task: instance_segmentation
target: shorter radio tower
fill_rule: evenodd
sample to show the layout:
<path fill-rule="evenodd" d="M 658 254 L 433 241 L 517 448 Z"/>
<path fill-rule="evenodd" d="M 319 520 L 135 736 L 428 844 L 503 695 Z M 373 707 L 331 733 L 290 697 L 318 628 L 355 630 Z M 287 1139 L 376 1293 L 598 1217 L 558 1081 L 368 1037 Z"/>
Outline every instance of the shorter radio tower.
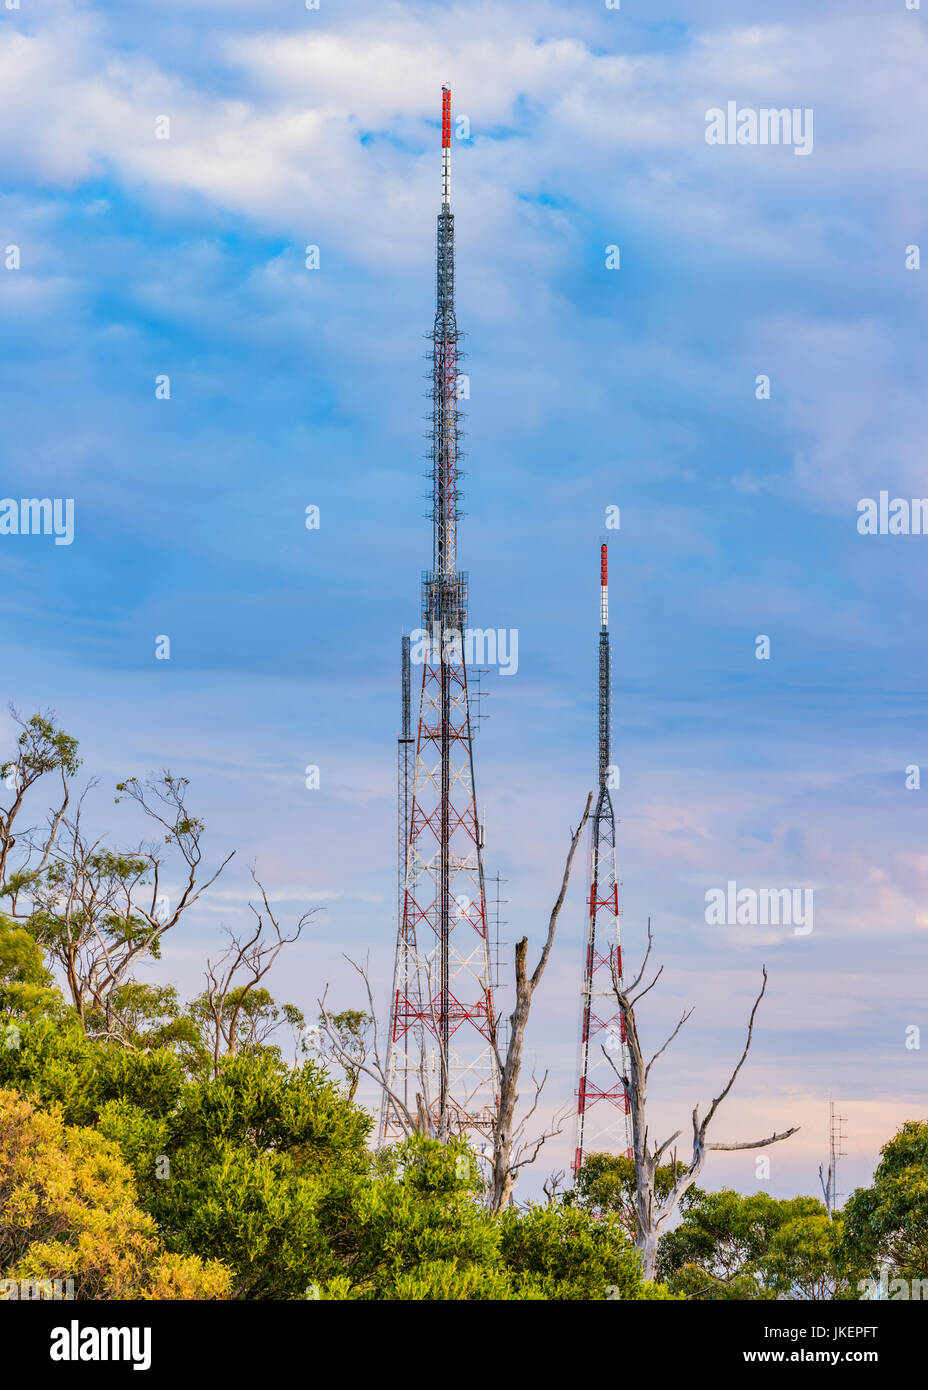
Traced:
<path fill-rule="evenodd" d="M 585 1151 L 604 1151 L 632 1156 L 628 1092 L 629 1062 L 624 1017 L 617 1005 L 612 974 L 614 959 L 618 981 L 622 982 L 622 966 L 616 862 L 615 818 L 610 791 L 610 720 L 611 694 L 607 546 L 601 545 L 599 667 L 599 791 L 591 826 L 591 863 L 588 924 L 581 1002 L 580 1052 L 576 1141 L 573 1172 L 579 1172 Z M 596 1128 L 586 1120 L 592 1108 L 598 1107 Z"/>

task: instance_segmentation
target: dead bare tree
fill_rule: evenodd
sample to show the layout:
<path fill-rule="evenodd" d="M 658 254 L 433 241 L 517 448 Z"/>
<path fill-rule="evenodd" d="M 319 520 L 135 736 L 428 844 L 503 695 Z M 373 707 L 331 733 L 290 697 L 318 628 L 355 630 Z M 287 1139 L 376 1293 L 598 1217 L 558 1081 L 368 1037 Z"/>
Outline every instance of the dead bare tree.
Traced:
<path fill-rule="evenodd" d="M 291 1005 L 276 1005 L 262 984 L 284 947 L 298 939 L 307 922 L 319 909 L 314 907 L 301 916 L 290 935 L 285 935 L 269 903 L 265 890 L 252 869 L 252 877 L 260 894 L 263 912 L 251 902 L 248 906 L 256 921 L 251 935 L 230 933 L 230 946 L 216 962 L 207 961 L 206 990 L 194 1004 L 194 1010 L 207 1024 L 214 1077 L 219 1073 L 221 1058 L 234 1055 L 242 1046 L 260 1046 L 284 1022 L 302 1026 L 303 1016 Z M 273 930 L 273 937 L 264 937 L 267 922 Z"/>
<path fill-rule="evenodd" d="M 550 915 L 546 940 L 534 971 L 529 975 L 527 967 L 528 940 L 524 936 L 515 946 L 515 1004 L 511 1016 L 506 1058 L 502 1058 L 493 1040 L 500 1076 L 500 1102 L 492 1136 L 490 1207 L 497 1212 L 510 1203 L 514 1183 L 521 1168 L 534 1161 L 545 1141 L 560 1130 L 562 1119 L 536 1139 L 526 1142 L 524 1138 L 527 1124 L 536 1110 L 547 1073 L 539 1083 L 533 1075 L 535 1092 L 529 1111 L 517 1126 L 515 1119 L 526 1029 L 535 992 L 541 980 L 553 946 L 559 916 L 566 894 L 575 854 L 589 816 L 592 800 L 592 791 L 588 796 L 580 823 L 572 835 L 559 893 Z"/>
<path fill-rule="evenodd" d="M 553 1171 L 542 1184 L 542 1189 L 549 1206 L 555 1205 L 559 1199 L 558 1194 L 560 1189 L 564 1182 L 566 1174 L 564 1169 Z"/>
<path fill-rule="evenodd" d="M 685 1193 L 697 1181 L 708 1151 L 763 1148 L 786 1139 L 797 1131 L 797 1126 L 759 1140 L 724 1144 L 707 1141 L 708 1129 L 719 1107 L 728 1095 L 747 1057 L 751 1044 L 756 1013 L 767 987 L 767 970 L 762 966 L 763 982 L 750 1014 L 744 1051 L 727 1082 L 702 1119 L 696 1106 L 692 1113 L 692 1156 L 688 1166 L 678 1162 L 675 1149 L 670 1157 L 675 1180 L 667 1193 L 658 1200 L 655 1191 L 655 1179 L 661 1158 L 683 1131 L 678 1130 L 658 1146 L 650 1144 L 647 1122 L 647 1086 L 651 1068 L 677 1035 L 692 1013 L 692 1009 L 685 1011 L 671 1034 L 646 1064 L 638 1036 L 635 1006 L 656 983 L 662 972 L 661 966 L 651 982 L 635 994 L 645 974 L 653 945 L 653 937 L 649 918 L 647 950 L 639 973 L 627 989 L 620 986 L 614 952 L 612 962 L 613 985 L 624 1019 L 629 1055 L 630 1077 L 620 1077 L 626 1087 L 631 1112 L 636 1173 L 637 1225 L 637 1245 L 642 1254 L 644 1275 L 649 1279 L 655 1278 L 659 1236 Z"/>
<path fill-rule="evenodd" d="M 316 1049 L 323 1061 L 336 1063 L 350 1079 L 364 1075 L 374 1081 L 377 1087 L 392 1105 L 395 1113 L 406 1134 L 422 1133 L 430 1137 L 438 1137 L 430 1094 L 429 1078 L 424 1063 L 420 1063 L 418 1082 L 420 1088 L 412 1101 L 400 1094 L 390 1083 L 387 1068 L 378 1043 L 376 1027 L 364 1032 L 360 1038 L 347 1037 L 340 1023 L 342 1014 L 331 1013 L 327 1006 L 328 986 L 318 1001 L 319 1021 L 311 1031 L 317 1036 Z M 376 1020 L 377 1013 L 367 965 L 362 966 L 346 955 L 345 959 L 358 973 L 365 986 L 370 1016 Z"/>

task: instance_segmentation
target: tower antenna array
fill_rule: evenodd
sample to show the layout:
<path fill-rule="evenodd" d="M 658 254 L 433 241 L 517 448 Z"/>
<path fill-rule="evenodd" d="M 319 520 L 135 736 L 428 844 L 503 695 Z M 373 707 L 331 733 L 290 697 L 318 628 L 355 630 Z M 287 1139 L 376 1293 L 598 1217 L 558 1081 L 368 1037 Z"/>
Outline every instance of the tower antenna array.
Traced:
<path fill-rule="evenodd" d="M 463 640 L 467 621 L 467 574 L 457 570 L 459 415 L 457 406 L 458 342 L 454 297 L 454 218 L 451 209 L 451 91 L 442 88 L 441 205 L 437 220 L 435 321 L 432 333 L 431 486 L 433 541 L 433 569 L 423 575 L 422 616 L 425 640 L 417 644 L 422 660 L 422 686 L 406 844 L 399 857 L 404 880 L 398 925 L 388 1060 L 388 1085 L 393 1095 L 403 1097 L 406 1111 L 427 1116 L 429 1131 L 443 1140 L 458 1135 L 489 1135 L 495 1122 L 499 1095 L 481 836 L 474 792 L 473 735 Z M 409 1127 L 390 1095 L 385 1093 L 380 1126 L 383 1141 L 401 1136 Z"/>
<path fill-rule="evenodd" d="M 829 1160 L 827 1172 L 820 1165 L 819 1174 L 827 1210 L 830 1217 L 834 1216 L 840 1194 L 837 1189 L 837 1171 L 839 1158 L 848 1156 L 845 1146 L 847 1137 L 846 1118 L 835 1114 L 835 1102 L 829 1101 Z"/>

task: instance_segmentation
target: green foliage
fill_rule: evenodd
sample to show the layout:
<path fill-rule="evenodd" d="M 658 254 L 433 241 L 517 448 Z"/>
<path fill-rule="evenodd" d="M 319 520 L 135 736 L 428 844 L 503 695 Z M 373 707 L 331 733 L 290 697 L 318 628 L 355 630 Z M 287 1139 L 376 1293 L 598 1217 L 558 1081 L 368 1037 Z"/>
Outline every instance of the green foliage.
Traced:
<path fill-rule="evenodd" d="M 20 1090 L 45 1106 L 57 1105 L 67 1123 L 94 1125 L 103 1107 L 109 1100 L 126 1100 L 150 1114 L 165 1114 L 177 1104 L 184 1082 L 183 1066 L 174 1054 L 165 1050 L 149 1053 L 128 1052 L 119 1046 L 96 1043 L 87 1038 L 71 1011 L 58 1020 L 23 1021 L 17 1047 L 0 1049 L 0 1085 Z"/>
<path fill-rule="evenodd" d="M 843 1241 L 843 1219 L 837 1215 L 830 1219 L 825 1209 L 786 1220 L 775 1233 L 763 1263 L 768 1282 L 781 1296 L 806 1300 L 822 1300 L 857 1297 L 857 1277 L 863 1273 L 848 1262 Z"/>
<path fill-rule="evenodd" d="M 31 934 L 0 913 L 0 1020 L 11 1023 L 15 1020 L 32 1019 L 54 1015 L 64 1006 L 59 992 L 55 987 L 52 974 L 45 966 L 43 953 Z"/>
<path fill-rule="evenodd" d="M 211 1001 L 208 992 L 203 992 L 189 1004 L 186 1017 L 201 1043 L 194 1068 L 200 1076 L 207 1076 L 213 1063 L 212 1052 L 206 1040 L 208 1036 L 216 1037 L 216 1026 L 213 1007 L 217 1009 L 221 1025 L 221 1033 L 232 1053 L 276 1051 L 266 1040 L 284 1024 L 298 1034 L 306 1024 L 304 1014 L 293 1004 L 278 1004 L 267 989 L 249 982 L 241 986 L 231 988 L 215 1003 Z"/>
<path fill-rule="evenodd" d="M 596 1218 L 576 1206 L 532 1206 L 523 1212 L 510 1207 L 502 1214 L 502 1257 L 523 1288 L 532 1290 L 533 1296 L 553 1300 L 643 1299 L 667 1296 L 664 1291 L 642 1280 L 640 1257 L 627 1236 L 620 1216 L 608 1214 Z"/>
<path fill-rule="evenodd" d="M 368 1115 L 350 1103 L 318 1065 L 310 1062 L 290 1071 L 271 1051 L 226 1058 L 217 1078 L 194 1083 L 186 1087 L 172 1122 L 177 1144 L 197 1144 L 204 1148 L 213 1142 L 224 1141 L 249 1144 L 259 1150 L 287 1154 L 293 1163 L 320 1171 L 337 1166 L 360 1167 L 366 1162 L 366 1141 L 373 1123 Z"/>
<path fill-rule="evenodd" d="M 557 1300 L 665 1297 L 667 1292 L 642 1281 L 640 1260 L 615 1217 L 599 1219 L 580 1209 L 561 1206 L 509 1208 L 500 1216 L 491 1215 L 478 1199 L 483 1188 L 475 1158 L 463 1142 L 445 1145 L 416 1135 L 378 1156 L 372 1175 L 357 1182 L 350 1194 L 343 1191 L 340 1209 L 343 1254 L 352 1271 L 328 1282 L 323 1296 L 336 1299 L 425 1300 Z"/>
<path fill-rule="evenodd" d="M 678 1286 L 690 1297 L 727 1298 L 726 1286 L 733 1280 L 738 1281 L 739 1297 L 761 1298 L 773 1296 L 756 1271 L 756 1262 L 766 1249 L 773 1232 L 784 1218 L 778 1202 L 761 1191 L 747 1198 L 729 1188 L 719 1192 L 701 1193 L 676 1228 L 665 1233 L 660 1239 L 658 1267 L 662 1275 L 669 1278 L 672 1287 L 678 1287 L 676 1276 L 682 1271 L 687 1271 Z M 821 1205 L 811 1198 L 807 1201 L 816 1209 Z"/>
<path fill-rule="evenodd" d="M 19 1046 L 0 1049 L 0 1088 L 14 1088 L 78 1133 L 92 1133 L 131 1173 L 132 1203 L 144 1215 L 158 1250 L 132 1285 L 137 1296 L 206 1296 L 206 1270 L 222 1271 L 224 1297 L 262 1299 L 528 1301 L 681 1298 L 854 1297 L 856 1273 L 841 1228 L 812 1197 L 781 1201 L 759 1194 L 693 1192 L 679 1226 L 661 1239 L 659 1285 L 646 1283 L 627 1228 L 633 1173 L 630 1161 L 594 1154 L 574 1190 L 558 1203 L 489 1214 L 478 1163 L 468 1146 L 414 1137 L 374 1155 L 368 1149 L 372 1121 L 316 1063 L 288 1069 L 275 1049 L 256 1047 L 222 1060 L 218 1074 L 197 1075 L 181 1057 L 181 1038 L 166 1035 L 184 1017 L 172 995 L 145 987 L 123 999 L 138 1041 L 162 1042 L 147 1051 L 91 1040 L 59 998 L 54 1018 L 18 1013 Z M 917 1194 L 921 1135 L 909 1127 L 884 1153 L 879 1179 L 910 1198 Z M 80 1259 L 51 1259 L 37 1240 L 30 1269 L 81 1269 Z M 18 973 L 36 978 L 42 962 L 27 948 Z M 908 1207 L 893 1218 L 913 1237 Z"/>
<path fill-rule="evenodd" d="M 120 1023 L 120 1040 L 125 1047 L 135 1050 L 150 1051 L 166 1048 L 175 1051 L 190 1072 L 202 1071 L 208 1059 L 208 1053 L 197 1021 L 189 1008 L 185 1009 L 174 986 L 159 986 L 132 979 L 114 989 L 110 997 L 110 1004 Z M 94 1033 L 104 1020 L 89 1011 L 87 1019 L 88 1031 Z"/>
<path fill-rule="evenodd" d="M 369 1116 L 351 1104 L 319 1067 L 311 1063 L 291 1072 L 270 1052 L 237 1055 L 222 1062 L 218 1077 L 187 1083 L 163 1130 L 136 1117 L 129 1143 L 143 1168 L 136 1171 L 146 1207 L 156 1217 L 172 1250 L 223 1260 L 235 1271 L 234 1296 L 253 1298 L 302 1298 L 306 1284 L 336 1275 L 342 1267 L 330 1244 L 321 1208 L 333 1193 L 368 1168 Z M 131 1118 L 123 1111 L 117 1121 L 126 1128 Z"/>
<path fill-rule="evenodd" d="M 15 755 L 0 764 L 0 779 L 12 789 L 13 795 L 7 806 L 0 809 L 0 898 L 9 898 L 11 914 L 19 917 L 18 898 L 21 893 L 28 893 L 39 880 L 61 825 L 68 799 L 67 778 L 75 775 L 79 766 L 76 740 L 56 727 L 53 713 L 35 715 L 26 722 L 11 708 L 12 717 L 20 728 Z M 56 772 L 60 773 L 61 786 L 58 808 L 48 816 L 48 840 L 43 854 L 32 832 L 19 835 L 16 822 L 33 787 L 45 777 Z M 15 869 L 9 860 L 12 852 L 18 842 L 22 860 Z M 36 870 L 29 866 L 34 854 L 41 856 Z"/>
<path fill-rule="evenodd" d="M 318 1209 L 326 1186 L 314 1176 L 304 1175 L 281 1153 L 264 1154 L 229 1142 L 218 1142 L 205 1154 L 190 1146 L 172 1155 L 165 1177 L 150 1184 L 147 1205 L 157 1219 L 172 1250 L 186 1254 L 200 1254 L 226 1263 L 234 1271 L 233 1296 L 254 1299 L 289 1299 L 302 1297 L 307 1284 L 338 1273 L 339 1265 L 328 1244 Z"/>
<path fill-rule="evenodd" d="M 482 1188 L 475 1158 L 463 1142 L 442 1143 L 416 1135 L 379 1154 L 375 1171 L 333 1197 L 329 1210 L 342 1224 L 342 1250 L 350 1265 L 354 1298 L 406 1299 L 412 1281 L 423 1287 L 423 1268 L 430 1266 L 442 1287 L 469 1289 L 473 1297 L 490 1297 L 478 1277 L 479 1270 L 499 1271 L 500 1230 L 476 1199 Z M 499 1288 L 499 1280 L 492 1280 L 491 1287 Z"/>
<path fill-rule="evenodd" d="M 232 1272 L 232 1297 L 302 1298 L 307 1282 L 335 1276 L 343 1268 L 316 1213 L 335 1185 L 367 1170 L 370 1118 L 350 1103 L 321 1069 L 312 1063 L 290 1072 L 271 1051 L 225 1059 L 216 1079 L 189 1081 L 177 1055 L 164 1049 L 145 1054 L 89 1040 L 73 1019 L 61 1027 L 46 1021 L 24 1027 L 19 1048 L 0 1053 L 0 1085 L 16 1085 L 46 1106 L 57 1105 L 70 1123 L 90 1127 L 117 1146 L 133 1171 L 142 1206 L 159 1223 L 166 1245 L 174 1254 L 224 1260 Z"/>
<path fill-rule="evenodd" d="M 761 1191 L 747 1197 L 728 1189 L 713 1193 L 699 1193 L 676 1228 L 660 1237 L 659 1270 L 671 1290 L 689 1299 L 703 1300 L 855 1297 L 854 1273 L 845 1260 L 840 1220 L 831 1221 L 822 1203 L 811 1197 L 778 1200 Z"/>
<path fill-rule="evenodd" d="M 881 1159 L 870 1187 L 857 1189 L 845 1205 L 845 1246 L 848 1258 L 858 1261 L 869 1275 L 877 1275 L 881 1266 L 888 1266 L 895 1276 L 910 1280 L 928 1278 L 928 1122 L 911 1121 L 904 1124 L 896 1135 L 881 1150 Z"/>
<path fill-rule="evenodd" d="M 360 1079 L 362 1065 L 366 1056 L 368 1039 L 376 1021 L 366 1011 L 346 1010 L 334 1015 L 320 1016 L 319 1023 L 326 1021 L 337 1042 L 339 1058 L 346 1077 L 349 1099 L 354 1099 Z"/>
<path fill-rule="evenodd" d="M 148 883 L 149 861 L 137 855 L 104 849 L 54 862 L 40 875 L 31 875 L 33 905 L 28 926 L 38 942 L 61 959 L 86 943 L 94 945 L 101 936 L 111 950 L 124 946 L 136 946 L 148 940 L 147 952 L 153 959 L 160 959 L 159 939 L 143 915 L 132 909 L 132 895 Z"/>
<path fill-rule="evenodd" d="M 34 714 L 26 723 L 21 722 L 21 732 L 17 740 L 17 755 L 0 766 L 0 780 L 6 780 L 12 772 L 16 772 L 18 789 L 29 786 L 44 775 L 59 770 L 68 776 L 75 776 L 81 761 L 77 757 L 78 741 L 56 727 L 53 714 Z"/>

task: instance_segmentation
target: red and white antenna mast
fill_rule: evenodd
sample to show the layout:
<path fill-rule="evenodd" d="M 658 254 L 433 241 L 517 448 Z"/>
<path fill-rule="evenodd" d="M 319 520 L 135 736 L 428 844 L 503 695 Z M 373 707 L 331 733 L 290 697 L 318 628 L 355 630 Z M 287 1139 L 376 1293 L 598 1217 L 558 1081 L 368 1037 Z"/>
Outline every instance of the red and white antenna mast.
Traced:
<path fill-rule="evenodd" d="M 610 792 L 613 770 L 610 761 L 611 659 L 608 625 L 608 545 L 602 544 L 600 555 L 599 719 L 599 791 L 591 826 L 590 890 L 587 905 L 587 933 L 581 1001 L 580 1047 L 576 1141 L 572 1171 L 577 1174 L 586 1153 L 597 1151 L 632 1156 L 628 1093 L 629 1062 L 624 1019 L 613 988 L 611 955 L 614 951 L 618 977 L 622 981 L 622 965 L 616 858 L 615 816 Z"/>
<path fill-rule="evenodd" d="M 451 94 L 450 87 L 444 86 L 442 90 L 442 208 L 450 210 L 451 144 Z"/>
<path fill-rule="evenodd" d="M 431 441 L 433 568 L 423 579 L 423 623 L 426 641 L 416 644 L 423 652 L 421 702 L 405 865 L 405 883 L 397 940 L 387 1074 L 389 1087 L 381 1113 L 380 1138 L 387 1141 L 409 1132 L 408 1111 L 427 1113 L 430 1132 L 439 1137 L 490 1135 L 495 1121 L 499 1098 L 481 836 L 475 803 L 472 734 L 463 638 L 467 620 L 467 575 L 456 568 L 456 534 L 458 515 L 458 338 L 454 302 L 454 221 L 450 205 L 451 91 L 442 89 L 442 199 L 437 228 L 436 312 L 433 331 Z"/>

